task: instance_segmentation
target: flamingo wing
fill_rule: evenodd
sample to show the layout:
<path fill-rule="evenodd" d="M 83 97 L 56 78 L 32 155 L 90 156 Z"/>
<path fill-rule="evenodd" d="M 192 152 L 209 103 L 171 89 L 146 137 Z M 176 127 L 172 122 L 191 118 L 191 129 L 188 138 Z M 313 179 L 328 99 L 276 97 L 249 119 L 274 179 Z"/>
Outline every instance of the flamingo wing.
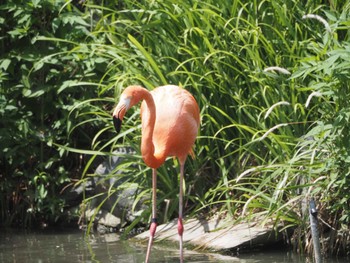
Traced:
<path fill-rule="evenodd" d="M 193 96 L 186 90 L 177 86 L 171 85 L 159 87 L 151 91 L 156 107 L 156 117 L 153 135 L 153 141 L 155 149 L 155 156 L 163 156 L 164 160 L 168 156 L 175 156 L 184 161 L 188 154 L 192 153 L 192 147 L 197 135 L 200 121 L 199 112 L 199 108 Z M 141 105 L 142 122 L 144 123 L 145 118 L 149 118 L 149 112 L 145 103 Z"/>

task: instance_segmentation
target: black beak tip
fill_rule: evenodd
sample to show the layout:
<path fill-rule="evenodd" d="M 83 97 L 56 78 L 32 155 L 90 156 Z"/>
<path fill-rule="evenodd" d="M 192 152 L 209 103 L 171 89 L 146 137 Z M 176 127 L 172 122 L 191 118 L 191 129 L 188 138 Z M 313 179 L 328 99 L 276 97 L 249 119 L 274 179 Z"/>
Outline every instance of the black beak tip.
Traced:
<path fill-rule="evenodd" d="M 113 122 L 116 132 L 119 133 L 121 129 L 122 120 L 114 116 L 113 117 Z"/>

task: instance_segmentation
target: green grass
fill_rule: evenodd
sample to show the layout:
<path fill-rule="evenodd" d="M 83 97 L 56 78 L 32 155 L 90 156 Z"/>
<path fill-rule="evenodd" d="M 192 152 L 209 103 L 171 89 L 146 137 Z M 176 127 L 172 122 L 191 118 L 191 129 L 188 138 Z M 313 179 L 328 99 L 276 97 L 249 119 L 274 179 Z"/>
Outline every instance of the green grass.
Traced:
<path fill-rule="evenodd" d="M 347 195 L 341 198 L 342 204 L 334 202 L 346 187 L 347 176 L 341 173 L 347 161 L 346 136 L 336 137 L 347 130 L 347 86 L 344 82 L 348 73 L 347 62 L 347 51 L 346 13 L 340 4 L 333 9 L 313 1 L 305 5 L 297 1 L 284 2 L 278 1 L 249 2 L 237 1 L 219 3 L 212 1 L 183 1 L 179 4 L 172 1 L 133 4 L 127 1 L 121 10 L 108 9 L 102 16 L 94 34 L 104 34 L 112 42 L 101 45 L 102 52 L 91 46 L 92 51 L 111 60 L 104 82 L 114 82 L 100 93 L 101 98 L 109 89 L 114 89 L 116 98 L 126 85 L 138 83 L 150 89 L 166 83 L 182 85 L 193 93 L 201 108 L 201 128 L 195 147 L 196 159 L 188 161 L 186 171 L 186 215 L 224 213 L 238 220 L 252 220 L 264 218 L 262 222 L 273 221 L 276 226 L 281 224 L 286 228 L 307 227 L 307 218 L 300 204 L 312 196 L 316 198 L 322 210 L 335 216 L 344 224 L 349 219 L 337 209 L 348 205 Z M 176 217 L 178 187 L 176 163 L 169 160 L 160 171 L 159 200 L 169 199 L 172 205 L 165 218 Z M 139 152 L 140 131 L 133 128 L 139 125 L 138 109 L 130 113 L 123 134 L 119 136 L 122 145 L 131 145 Z M 97 137 L 93 146 L 96 150 L 111 146 L 111 150 L 117 146 L 111 124 L 106 120 L 106 128 L 98 136 L 111 139 L 103 147 Z M 328 19 L 333 33 L 327 32 L 321 22 L 315 19 L 302 19 L 306 13 L 316 13 Z M 150 186 L 150 170 L 141 164 L 147 177 L 134 178 L 147 192 Z M 277 70 L 264 70 L 276 66 L 289 70 L 286 74 Z M 342 224 L 331 220 L 330 224 L 336 228 Z M 337 30 L 341 31 L 342 39 L 338 39 Z M 90 6 L 93 10 L 101 8 Z M 332 216 L 323 218 L 329 220 Z"/>

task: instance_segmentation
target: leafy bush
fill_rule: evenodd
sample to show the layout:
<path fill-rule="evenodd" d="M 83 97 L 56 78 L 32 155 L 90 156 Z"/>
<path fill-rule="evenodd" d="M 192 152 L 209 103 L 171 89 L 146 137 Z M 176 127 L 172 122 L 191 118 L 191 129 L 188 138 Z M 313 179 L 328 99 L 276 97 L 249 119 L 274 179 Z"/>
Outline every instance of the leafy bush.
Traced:
<path fill-rule="evenodd" d="M 2 50 L 0 58 L 1 105 L 0 112 L 2 121 L 0 127 L 0 143 L 2 148 L 0 160 L 1 180 L 0 188 L 2 209 L 1 218 L 2 224 L 9 225 L 17 224 L 25 226 L 30 225 L 33 218 L 35 223 L 39 221 L 55 221 L 62 211 L 64 204 L 59 193 L 63 185 L 79 175 L 84 163 L 80 156 L 53 147 L 54 143 L 79 147 L 90 144 L 92 134 L 96 133 L 96 122 L 81 126 L 75 133 L 69 134 L 71 126 L 77 125 L 77 116 L 70 114 L 70 110 L 83 99 L 95 97 L 98 93 L 93 87 L 101 78 L 102 72 L 99 76 L 98 65 L 102 64 L 100 59 L 86 53 L 78 55 L 70 52 L 75 43 L 86 42 L 91 36 L 89 30 L 90 26 L 88 16 L 78 11 L 73 5 L 63 1 L 8 1 L 0 6 L 0 18 L 2 35 L 1 42 Z M 39 41 L 42 36 L 65 38 L 60 41 Z M 80 112 L 90 111 L 90 107 L 80 107 Z M 90 84 L 82 83 L 83 79 Z"/>

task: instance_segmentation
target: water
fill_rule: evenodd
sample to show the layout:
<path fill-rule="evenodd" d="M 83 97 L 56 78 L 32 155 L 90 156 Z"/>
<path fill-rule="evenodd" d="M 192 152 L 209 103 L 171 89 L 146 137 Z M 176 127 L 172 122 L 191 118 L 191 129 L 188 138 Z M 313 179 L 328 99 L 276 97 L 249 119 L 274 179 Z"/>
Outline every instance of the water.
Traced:
<path fill-rule="evenodd" d="M 120 240 L 117 234 L 101 235 L 93 235 L 85 236 L 82 231 L 71 230 L 53 231 L 27 232 L 16 230 L 1 230 L 0 235 L 0 262 L 7 263 L 24 262 L 29 263 L 60 262 L 64 263 L 75 262 L 101 262 L 136 263 L 144 262 L 144 258 L 146 251 L 146 244 L 135 242 Z M 249 263 L 271 263 L 275 262 L 282 263 L 290 263 L 313 262 L 311 260 L 301 257 L 289 252 L 283 252 L 279 251 L 271 252 L 262 252 L 240 255 L 239 258 L 235 257 L 223 256 L 212 253 L 201 253 L 185 250 L 185 262 L 226 262 Z M 161 245 L 156 243 L 151 255 L 151 262 L 162 263 L 179 262 L 177 249 L 174 247 Z M 328 260 L 323 262 L 340 263 L 350 262 L 344 259 L 342 260 Z"/>

